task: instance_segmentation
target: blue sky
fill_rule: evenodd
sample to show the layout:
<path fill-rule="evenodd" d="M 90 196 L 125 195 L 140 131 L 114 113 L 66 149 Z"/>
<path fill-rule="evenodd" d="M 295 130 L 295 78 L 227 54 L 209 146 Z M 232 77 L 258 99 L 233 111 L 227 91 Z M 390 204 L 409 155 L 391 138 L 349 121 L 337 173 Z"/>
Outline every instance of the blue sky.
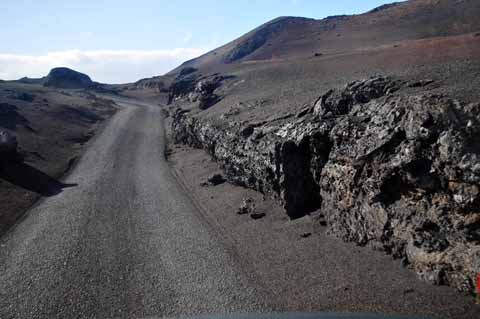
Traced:
<path fill-rule="evenodd" d="M 199 1 L 187 0 L 129 0 L 84 0 L 80 1 L 40 0 L 0 0 L 0 74 L 0 78 L 11 79 L 23 76 L 41 76 L 57 63 L 76 68 L 89 74 L 95 80 L 113 83 L 133 81 L 143 77 L 165 73 L 183 61 L 230 41 L 263 23 L 276 17 L 288 15 L 321 18 L 329 15 L 362 13 L 382 4 L 392 2 L 379 0 L 340 0 L 332 1 L 310 0 L 203 0 Z"/>

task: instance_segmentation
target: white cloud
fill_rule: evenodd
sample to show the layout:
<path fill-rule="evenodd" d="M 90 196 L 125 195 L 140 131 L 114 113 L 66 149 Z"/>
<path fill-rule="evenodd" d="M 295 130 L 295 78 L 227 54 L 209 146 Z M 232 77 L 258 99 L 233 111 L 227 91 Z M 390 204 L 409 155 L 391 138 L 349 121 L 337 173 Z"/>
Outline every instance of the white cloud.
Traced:
<path fill-rule="evenodd" d="M 17 79 L 25 76 L 32 77 L 40 77 L 46 75 L 51 68 L 61 66 L 68 67 L 87 74 L 95 81 L 106 83 L 121 83 L 132 82 L 142 78 L 160 75 L 172 69 L 187 60 L 203 54 L 208 49 L 194 48 L 175 48 L 177 49 L 144 51 L 140 50 L 98 50 L 94 51 L 70 50 L 52 52 L 42 55 L 4 54 L 0 53 L 0 62 L 1 78 L 5 80 Z"/>

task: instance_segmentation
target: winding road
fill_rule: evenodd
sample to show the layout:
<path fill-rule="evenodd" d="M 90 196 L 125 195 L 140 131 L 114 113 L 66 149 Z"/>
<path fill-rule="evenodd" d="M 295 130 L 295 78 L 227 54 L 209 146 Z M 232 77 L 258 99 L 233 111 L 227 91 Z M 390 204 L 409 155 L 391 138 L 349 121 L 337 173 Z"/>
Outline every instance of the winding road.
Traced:
<path fill-rule="evenodd" d="M 164 157 L 165 142 L 161 107 L 145 103 L 121 100 L 122 108 L 92 142 L 85 154 L 64 182 L 78 185 L 64 190 L 56 196 L 45 198 L 28 212 L 26 218 L 0 240 L 0 318 L 91 318 L 171 316 L 205 313 L 250 312 L 269 311 L 269 305 L 248 272 L 242 269 L 235 256 L 203 218 L 175 180 Z"/>

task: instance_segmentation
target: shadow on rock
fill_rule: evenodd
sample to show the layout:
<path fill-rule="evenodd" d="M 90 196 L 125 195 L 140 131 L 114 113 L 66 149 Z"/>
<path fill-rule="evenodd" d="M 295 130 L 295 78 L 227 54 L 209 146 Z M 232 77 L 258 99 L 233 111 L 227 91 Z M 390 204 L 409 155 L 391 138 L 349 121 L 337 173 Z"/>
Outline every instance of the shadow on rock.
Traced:
<path fill-rule="evenodd" d="M 25 163 L 11 162 L 0 166 L 0 178 L 5 180 L 15 185 L 44 196 L 53 196 L 59 194 L 65 188 L 77 186 L 79 184 L 65 184 L 53 178 L 41 171 Z"/>
<path fill-rule="evenodd" d="M 17 106 L 6 103 L 0 103 L 0 127 L 11 130 L 11 131 L 15 131 L 18 125 L 22 125 L 26 127 L 30 130 L 34 130 L 29 126 L 29 121 L 25 117 L 18 113 Z"/>

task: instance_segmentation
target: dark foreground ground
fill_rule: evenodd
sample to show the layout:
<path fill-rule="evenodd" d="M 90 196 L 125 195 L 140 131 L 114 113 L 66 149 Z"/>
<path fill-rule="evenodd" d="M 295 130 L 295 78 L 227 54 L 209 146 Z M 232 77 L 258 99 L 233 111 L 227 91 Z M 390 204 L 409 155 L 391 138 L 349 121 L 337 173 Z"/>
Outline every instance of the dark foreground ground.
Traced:
<path fill-rule="evenodd" d="M 398 262 L 381 252 L 343 242 L 325 233 L 326 229 L 308 216 L 294 221 L 289 220 L 278 203 L 264 198 L 257 192 L 227 183 L 214 186 L 200 186 L 214 174 L 222 172 L 220 168 L 204 151 L 183 146 L 172 146 L 170 158 L 173 168 L 186 190 L 194 197 L 206 219 L 218 229 L 246 263 L 251 272 L 256 274 L 258 282 L 271 290 L 273 300 L 282 310 L 295 311 L 312 311 L 381 313 L 431 316 L 441 318 L 477 318 L 480 314 L 480 307 L 474 304 L 474 298 L 459 293 L 451 287 L 432 286 L 419 280 L 414 272 L 401 266 Z M 267 214 L 263 219 L 255 220 L 248 215 L 237 214 L 243 198 L 253 198 L 258 212 Z"/>
<path fill-rule="evenodd" d="M 346 244 L 326 236 L 321 228 L 314 228 L 308 218 L 288 221 L 274 202 L 264 201 L 254 192 L 227 184 L 214 187 L 199 187 L 200 183 L 219 169 L 202 151 L 180 148 L 174 149 L 171 158 L 177 174 L 173 174 L 164 156 L 165 140 L 161 109 L 155 104 L 136 102 L 118 102 L 122 107 L 97 138 L 91 141 L 89 148 L 63 182 L 72 186 L 55 195 L 44 199 L 28 212 L 25 218 L 0 240 L 0 318 L 95 318 L 132 317 L 284 311 L 335 311 L 419 314 L 442 318 L 478 318 L 479 310 L 472 297 L 464 296 L 447 287 L 434 287 L 418 281 L 413 273 L 394 262 L 384 254 Z M 259 221 L 235 213 L 243 196 L 253 196 L 267 216 Z M 304 233 L 313 233 L 304 239 Z"/>
<path fill-rule="evenodd" d="M 70 187 L 61 183 L 57 180 L 73 166 L 84 150 L 86 144 L 102 126 L 103 121 L 111 117 L 116 109 L 112 102 L 96 97 L 92 94 L 80 91 L 50 89 L 39 85 L 10 82 L 2 82 L 0 86 L 0 130 L 7 130 L 16 136 L 20 147 L 19 151 L 24 158 L 26 162 L 0 167 L 0 235 L 4 234 L 38 198 L 56 195 L 65 187 Z"/>
<path fill-rule="evenodd" d="M 172 176 L 163 154 L 163 131 L 160 108 L 151 105 L 123 104 L 123 108 L 93 142 L 78 164 L 63 182 L 77 186 L 64 189 L 61 193 L 43 200 L 29 211 L 25 219 L 0 240 L 0 318 L 111 318 L 115 317 L 173 316 L 184 314 L 268 311 L 272 309 L 268 296 L 250 273 L 242 269 L 242 263 L 198 213 Z"/>

